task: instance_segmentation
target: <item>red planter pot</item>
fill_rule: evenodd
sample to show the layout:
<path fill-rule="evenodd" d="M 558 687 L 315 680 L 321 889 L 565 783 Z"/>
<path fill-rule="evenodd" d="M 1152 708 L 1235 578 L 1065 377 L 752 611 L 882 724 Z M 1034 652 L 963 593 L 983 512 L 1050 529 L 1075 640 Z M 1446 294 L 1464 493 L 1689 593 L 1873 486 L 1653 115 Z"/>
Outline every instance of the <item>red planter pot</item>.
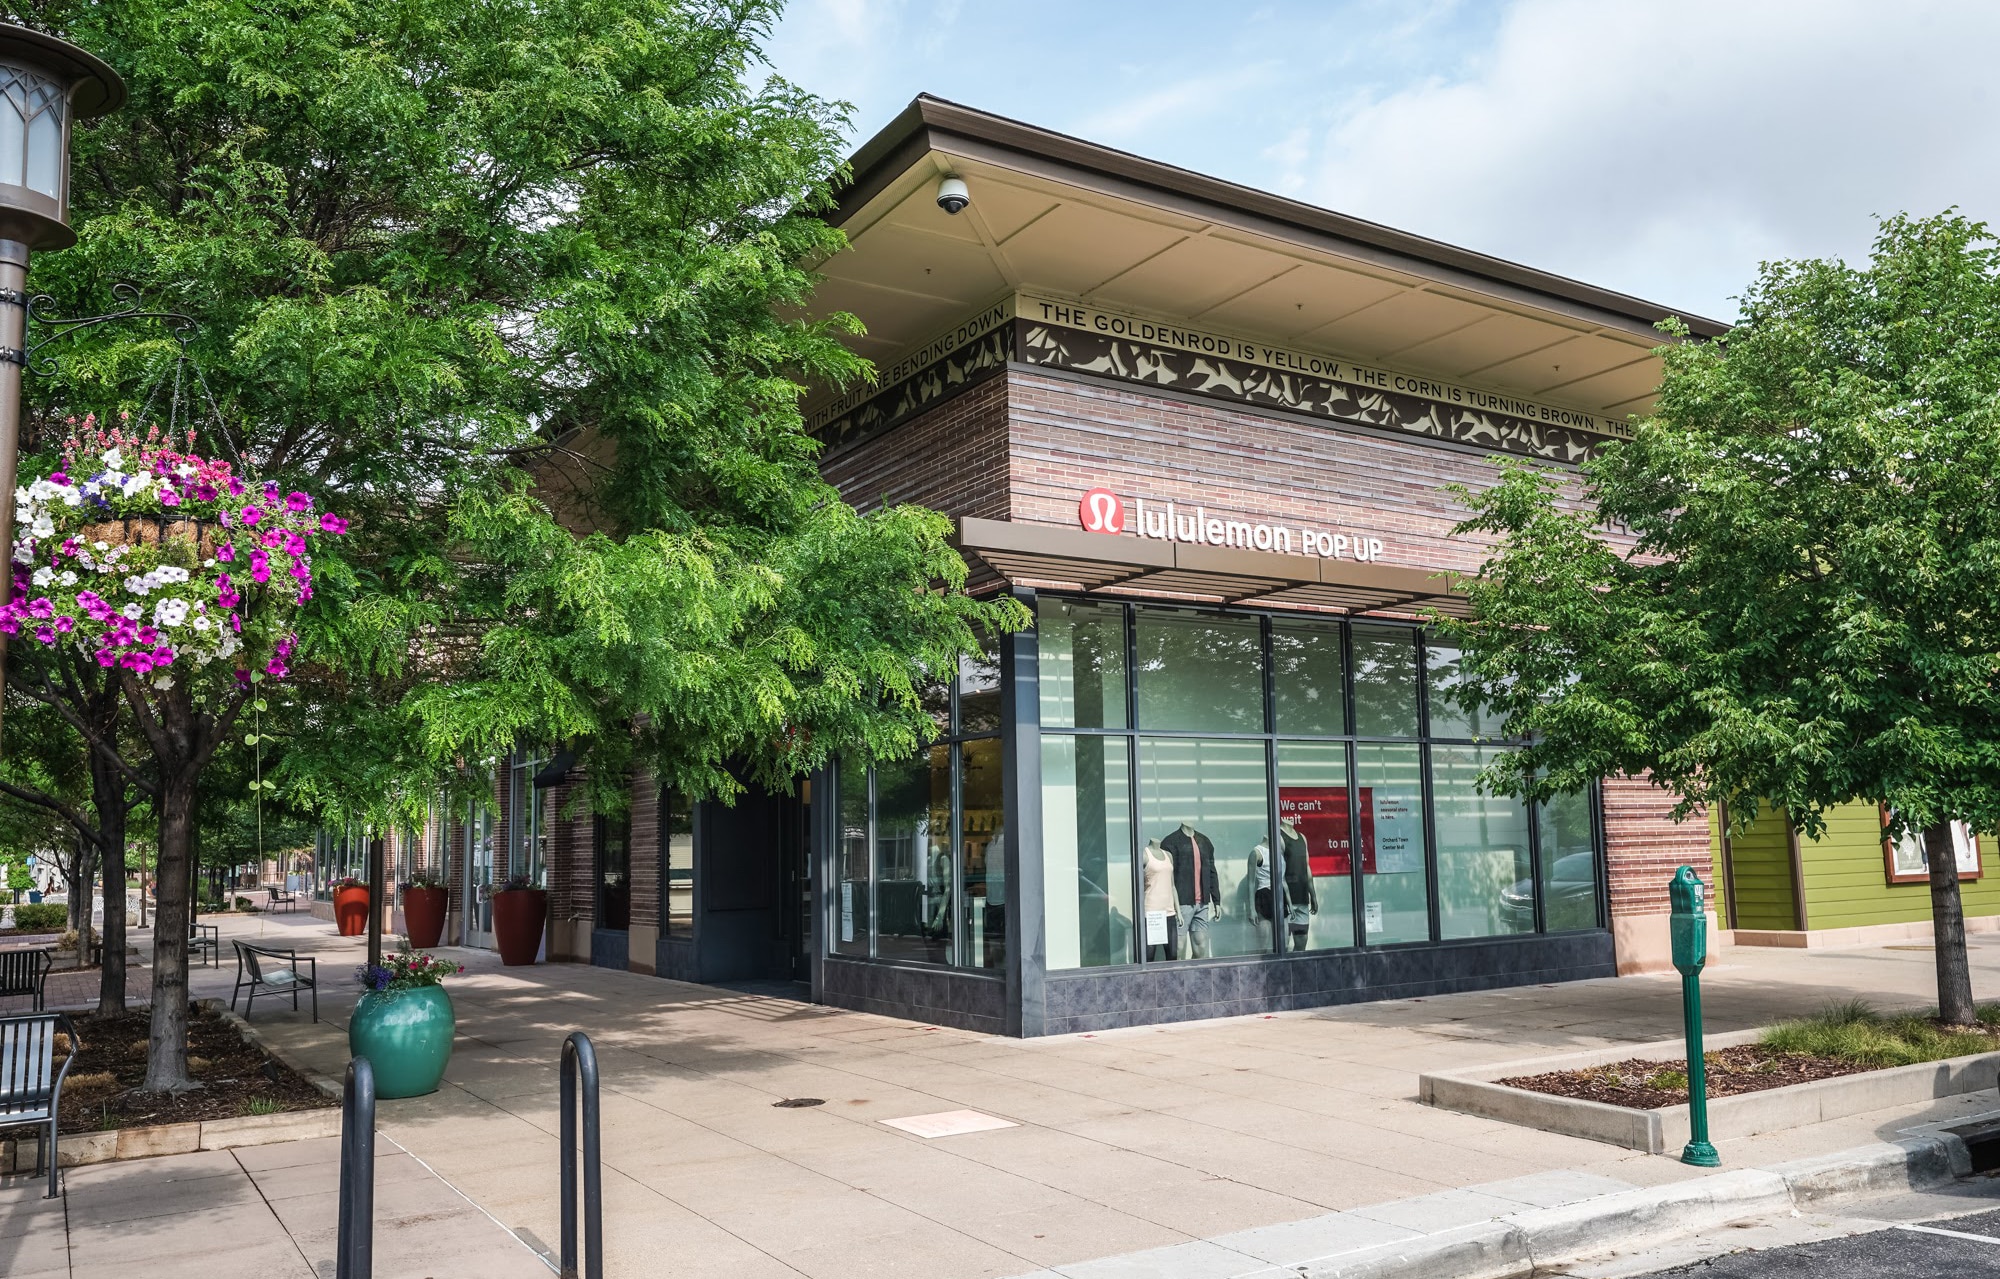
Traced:
<path fill-rule="evenodd" d="M 366 932 L 370 905 L 370 890 L 364 886 L 337 888 L 333 896 L 335 919 L 340 936 L 360 936 Z"/>
<path fill-rule="evenodd" d="M 420 950 L 427 950 L 440 945 L 446 920 L 448 893 L 444 888 L 405 888 L 402 897 L 406 935 L 411 947 Z"/>
<path fill-rule="evenodd" d="M 491 899 L 495 940 L 504 966 L 533 965 L 542 941 L 547 917 L 546 891 L 539 889 L 515 889 L 494 892 Z"/>

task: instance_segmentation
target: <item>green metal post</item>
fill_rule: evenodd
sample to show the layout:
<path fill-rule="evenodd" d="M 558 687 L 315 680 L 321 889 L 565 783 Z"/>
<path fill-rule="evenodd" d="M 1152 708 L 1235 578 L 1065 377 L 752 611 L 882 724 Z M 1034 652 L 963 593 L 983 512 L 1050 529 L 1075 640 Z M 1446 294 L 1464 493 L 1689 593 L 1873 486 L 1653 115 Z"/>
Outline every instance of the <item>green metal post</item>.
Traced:
<path fill-rule="evenodd" d="M 1691 1137 L 1681 1156 L 1683 1163 L 1699 1167 L 1719 1167 L 1720 1156 L 1709 1140 L 1700 984 L 1699 978 L 1706 959 L 1705 887 L 1689 866 L 1679 867 L 1670 884 L 1670 930 L 1674 965 L 1682 975 Z"/>

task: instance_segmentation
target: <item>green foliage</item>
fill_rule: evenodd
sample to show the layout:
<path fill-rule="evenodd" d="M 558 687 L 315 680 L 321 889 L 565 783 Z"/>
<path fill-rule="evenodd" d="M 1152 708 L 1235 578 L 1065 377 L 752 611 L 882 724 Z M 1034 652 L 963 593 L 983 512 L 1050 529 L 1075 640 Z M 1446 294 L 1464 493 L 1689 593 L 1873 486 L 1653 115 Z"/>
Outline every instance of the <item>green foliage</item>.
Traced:
<path fill-rule="evenodd" d="M 117 279 L 198 321 L 192 352 L 228 423 L 234 447 L 279 484 L 308 488 L 353 520 L 354 533 L 318 556 L 292 683 L 261 689 L 261 724 L 236 729 L 221 755 L 247 791 L 245 728 L 265 742 L 264 776 L 292 801 L 328 815 L 407 820 L 440 785 L 479 790 L 478 763 L 520 742 L 576 742 L 607 807 L 622 769 L 649 766 L 691 794 L 731 794 L 743 774 L 786 779 L 844 746 L 900 755 L 930 731 L 914 690 L 924 671 L 949 669 L 976 634 L 1024 624 L 1015 605 L 970 601 L 944 519 L 913 508 L 859 515 L 822 482 L 796 407 L 803 381 L 851 382 L 866 366 L 835 339 L 854 322 L 794 320 L 814 283 L 806 267 L 842 244 L 818 216 L 839 163 L 846 110 L 758 72 L 759 50 L 778 9 L 769 0 L 314 0 L 52 0 L 21 16 L 100 53 L 127 79 L 132 99 L 121 113 L 79 129 L 73 194 L 80 245 L 35 259 L 33 284 L 68 314 L 102 310 Z M 58 378 L 30 381 L 45 435 L 68 412 L 138 406 L 171 371 L 172 344 L 159 331 L 128 324 L 85 334 Z"/>
<path fill-rule="evenodd" d="M 31 890 L 35 885 L 33 874 L 25 861 L 11 861 L 7 863 L 6 886 L 11 893 L 18 894 Z"/>
<path fill-rule="evenodd" d="M 14 907 L 15 928 L 24 931 L 60 931 L 68 926 L 68 907 L 61 903 L 21 903 Z"/>
<path fill-rule="evenodd" d="M 1931 1018 L 1909 1015 L 1884 1017 L 1859 1002 L 1830 1007 L 1815 1016 L 1776 1024 L 1760 1038 L 1761 1045 L 1776 1051 L 1846 1060 L 1876 1068 L 1915 1064 L 1993 1051 L 1997 1044 L 1992 1032 L 1941 1029 Z M 1980 1021 L 1989 1025 L 2000 1019 L 2000 1006 L 1988 1005 L 1979 1010 Z"/>
<path fill-rule="evenodd" d="M 1460 530 L 1497 539 L 1472 593 L 1473 619 L 1439 626 L 1468 647 L 1465 668 L 1482 701 L 1532 742 L 1494 766 L 1488 781 L 1513 793 L 1572 792 L 1598 776 L 1646 771 L 1682 799 L 1677 816 L 1722 800 L 1744 821 L 1765 801 L 1783 808 L 1808 837 L 1820 833 L 1827 808 L 1857 799 L 1887 802 L 1911 830 L 1958 818 L 1983 831 L 2000 828 L 2000 394 L 2000 247 L 1983 225 L 1953 215 L 1885 221 L 1865 268 L 1830 260 L 1768 264 L 1743 300 L 1743 323 L 1722 340 L 1668 345 L 1656 413 L 1586 466 L 1580 486 L 1524 465 L 1509 466 L 1498 486 L 1470 498 L 1473 514 Z"/>

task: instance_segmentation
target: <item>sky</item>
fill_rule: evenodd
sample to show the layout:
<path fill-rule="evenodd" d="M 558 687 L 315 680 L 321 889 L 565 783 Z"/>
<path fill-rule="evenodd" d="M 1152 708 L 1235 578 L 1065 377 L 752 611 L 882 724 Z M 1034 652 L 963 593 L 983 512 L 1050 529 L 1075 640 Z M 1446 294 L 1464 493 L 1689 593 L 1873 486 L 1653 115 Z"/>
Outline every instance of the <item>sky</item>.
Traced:
<path fill-rule="evenodd" d="M 1334 0 L 1269 4 L 1167 0 L 793 0 L 767 50 L 774 71 L 820 96 L 850 103 L 857 147 L 921 92 L 1607 287 L 1687 313 L 1729 321 L 1761 261 L 1811 256 L 1866 261 L 1878 216 L 1953 208 L 2000 225 L 2000 82 L 1991 54 L 2000 44 L 2000 2 L 1974 0 Z"/>

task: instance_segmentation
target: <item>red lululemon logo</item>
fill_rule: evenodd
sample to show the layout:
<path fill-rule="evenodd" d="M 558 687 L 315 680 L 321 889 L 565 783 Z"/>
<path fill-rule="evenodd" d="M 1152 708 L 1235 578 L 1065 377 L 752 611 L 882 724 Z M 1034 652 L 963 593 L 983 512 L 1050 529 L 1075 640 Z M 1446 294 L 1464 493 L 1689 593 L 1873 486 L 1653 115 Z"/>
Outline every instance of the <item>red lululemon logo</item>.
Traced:
<path fill-rule="evenodd" d="M 1106 488 L 1099 487 L 1088 490 L 1082 497 L 1079 504 L 1079 519 L 1082 527 L 1087 531 L 1110 534 L 1122 534 L 1125 526 L 1123 504 L 1118 496 Z"/>

